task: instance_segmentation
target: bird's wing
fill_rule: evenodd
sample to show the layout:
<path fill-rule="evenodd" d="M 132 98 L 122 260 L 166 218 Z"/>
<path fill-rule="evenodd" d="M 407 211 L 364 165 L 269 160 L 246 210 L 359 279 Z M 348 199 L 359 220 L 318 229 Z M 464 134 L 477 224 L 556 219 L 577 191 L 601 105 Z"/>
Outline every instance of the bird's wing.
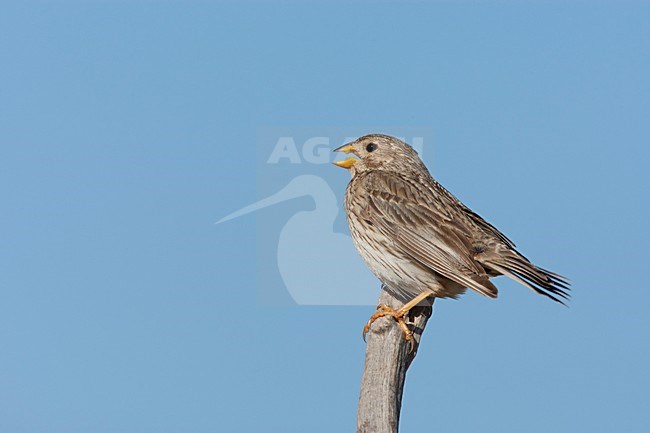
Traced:
<path fill-rule="evenodd" d="M 366 199 L 360 216 L 393 241 L 393 246 L 423 266 L 465 287 L 469 287 L 486 296 L 497 297 L 497 288 L 489 281 L 485 271 L 473 258 L 471 240 L 461 234 L 469 231 L 470 227 L 463 229 L 461 220 L 453 216 L 443 203 L 435 202 L 433 192 L 426 185 L 402 175 L 383 171 L 372 171 L 363 174 L 363 179 Z"/>
<path fill-rule="evenodd" d="M 515 248 L 515 244 L 496 228 L 466 206 L 434 180 L 430 178 L 427 183 L 438 192 L 435 205 L 437 209 L 442 209 L 448 218 L 447 222 L 462 239 L 463 234 L 472 233 L 471 237 L 475 242 L 470 249 L 475 245 L 480 248 L 476 251 L 472 251 L 474 261 L 492 273 L 504 275 L 557 302 L 564 304 L 564 300 L 569 299 L 570 284 L 568 280 L 564 277 L 534 265 Z"/>

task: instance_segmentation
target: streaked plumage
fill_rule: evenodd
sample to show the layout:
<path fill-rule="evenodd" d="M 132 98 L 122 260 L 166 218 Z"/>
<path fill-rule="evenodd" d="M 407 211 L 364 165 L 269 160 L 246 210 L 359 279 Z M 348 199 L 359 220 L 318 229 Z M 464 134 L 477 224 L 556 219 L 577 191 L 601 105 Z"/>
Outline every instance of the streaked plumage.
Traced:
<path fill-rule="evenodd" d="M 463 204 L 431 177 L 429 172 L 416 153 L 408 144 L 390 136 L 375 134 L 365 136 L 336 150 L 354 154 L 358 159 L 349 158 L 336 164 L 350 169 L 352 178 L 346 190 L 345 207 L 351 234 L 355 245 L 367 265 L 388 289 L 405 300 L 411 299 L 424 291 L 430 291 L 434 297 L 456 297 L 468 288 L 495 299 L 499 290 L 489 279 L 499 275 L 505 275 L 558 302 L 568 299 L 568 281 L 561 276 L 534 265 L 515 249 L 514 243 L 498 230 Z"/>

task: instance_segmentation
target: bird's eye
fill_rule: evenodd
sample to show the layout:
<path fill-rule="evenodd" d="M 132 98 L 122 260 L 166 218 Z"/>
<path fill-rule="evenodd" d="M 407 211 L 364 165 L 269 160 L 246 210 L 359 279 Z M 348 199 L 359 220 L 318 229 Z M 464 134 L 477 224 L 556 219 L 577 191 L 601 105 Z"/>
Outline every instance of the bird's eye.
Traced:
<path fill-rule="evenodd" d="M 374 143 L 369 143 L 365 148 L 367 152 L 372 152 L 378 148 L 378 145 Z"/>

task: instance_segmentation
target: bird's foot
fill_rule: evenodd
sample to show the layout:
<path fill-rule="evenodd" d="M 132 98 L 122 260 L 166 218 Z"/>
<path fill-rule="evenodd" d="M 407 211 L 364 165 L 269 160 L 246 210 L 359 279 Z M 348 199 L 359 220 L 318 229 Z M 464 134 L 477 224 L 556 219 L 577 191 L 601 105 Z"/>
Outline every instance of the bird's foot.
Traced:
<path fill-rule="evenodd" d="M 370 329 L 372 324 L 378 319 L 385 316 L 391 316 L 402 330 L 403 331 L 405 340 L 408 341 L 410 346 L 409 353 L 414 349 L 414 343 L 413 332 L 408 327 L 404 319 L 409 310 L 403 307 L 396 310 L 384 304 L 377 305 L 377 312 L 373 315 L 370 318 L 364 327 L 363 332 L 363 339 L 366 340 L 366 336 Z"/>

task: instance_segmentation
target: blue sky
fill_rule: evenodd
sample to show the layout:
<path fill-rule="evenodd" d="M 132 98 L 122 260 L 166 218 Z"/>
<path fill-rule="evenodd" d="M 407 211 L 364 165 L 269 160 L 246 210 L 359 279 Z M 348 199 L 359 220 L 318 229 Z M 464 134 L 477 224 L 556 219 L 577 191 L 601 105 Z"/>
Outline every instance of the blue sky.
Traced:
<path fill-rule="evenodd" d="M 373 307 L 276 305 L 258 302 L 260 288 L 282 291 L 284 287 L 257 279 L 259 220 L 291 216 L 311 204 L 297 199 L 217 226 L 214 221 L 258 199 L 256 161 L 261 153 L 258 132 L 264 128 L 375 126 L 390 134 L 399 126 L 430 128 L 436 140 L 423 157 L 437 178 L 460 199 L 508 234 L 531 260 L 571 277 L 575 293 L 569 308 L 560 307 L 501 277 L 496 302 L 471 293 L 459 301 L 439 301 L 407 380 L 402 415 L 403 432 L 637 432 L 650 430 L 646 393 L 650 384 L 650 288 L 647 280 L 649 189 L 650 5 L 642 2 L 548 2 L 322 3 L 121 1 L 83 2 L 4 2 L 0 19 L 0 242 L 0 432 L 340 432 L 353 430 L 364 349 L 359 333 Z M 340 201 L 347 174 L 332 170 Z M 347 230 L 341 215 L 336 229 Z"/>

